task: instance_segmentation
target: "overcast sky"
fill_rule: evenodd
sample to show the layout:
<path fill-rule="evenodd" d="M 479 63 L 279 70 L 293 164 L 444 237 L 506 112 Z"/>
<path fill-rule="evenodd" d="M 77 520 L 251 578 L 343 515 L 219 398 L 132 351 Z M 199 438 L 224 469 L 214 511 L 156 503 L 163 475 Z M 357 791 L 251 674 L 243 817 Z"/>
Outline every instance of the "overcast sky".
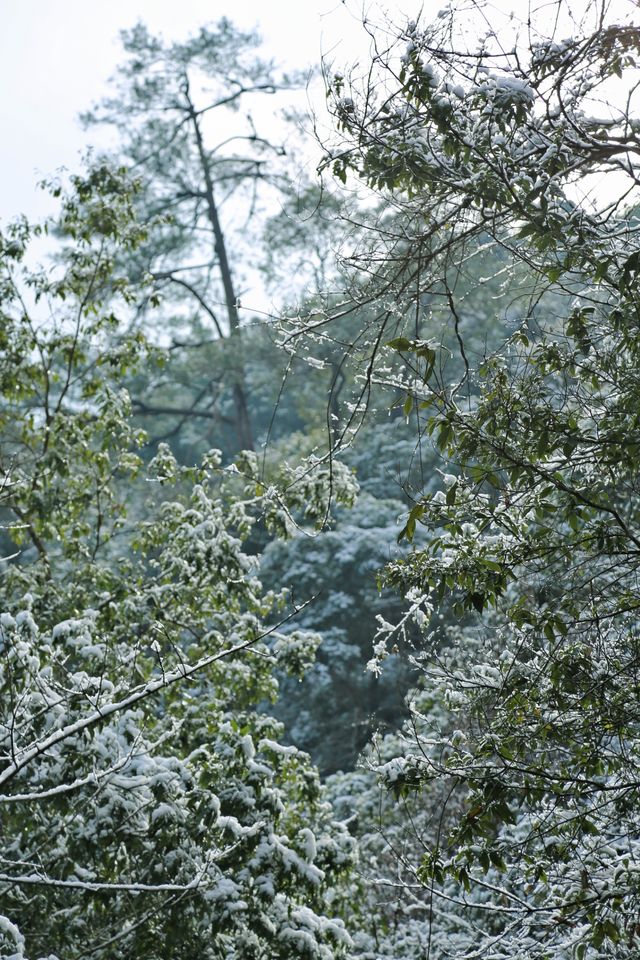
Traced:
<path fill-rule="evenodd" d="M 242 28 L 258 27 L 265 40 L 265 51 L 287 66 L 300 67 L 319 62 L 322 52 L 348 63 L 363 50 L 363 34 L 359 15 L 363 5 L 357 0 L 257 0 L 116 0 L 93 2 L 87 0 L 0 0 L 0 220 L 4 221 L 20 213 L 38 217 L 48 208 L 44 196 L 36 188 L 36 181 L 62 167 L 78 169 L 80 156 L 92 135 L 83 134 L 76 115 L 105 93 L 107 81 L 121 57 L 118 32 L 141 19 L 167 39 L 181 39 L 203 24 L 227 16 Z M 364 7 L 384 7 L 394 19 L 415 5 L 413 0 L 376 2 Z"/>

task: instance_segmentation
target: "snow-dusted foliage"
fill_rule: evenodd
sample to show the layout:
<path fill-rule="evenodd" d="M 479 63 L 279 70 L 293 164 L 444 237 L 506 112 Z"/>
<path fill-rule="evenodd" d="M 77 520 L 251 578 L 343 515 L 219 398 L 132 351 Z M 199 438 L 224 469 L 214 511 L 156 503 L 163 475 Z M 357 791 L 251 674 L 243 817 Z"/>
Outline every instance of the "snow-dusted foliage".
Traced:
<path fill-rule="evenodd" d="M 263 555 L 262 568 L 265 581 L 290 587 L 296 601 L 312 600 L 299 617 L 300 625 L 321 630 L 322 640 L 316 661 L 300 682 L 294 677 L 282 679 L 283 695 L 275 707 L 293 741 L 309 750 L 324 772 L 350 768 L 376 727 L 393 725 L 404 711 L 403 700 L 412 673 L 405 659 L 393 657 L 383 678 L 377 678 L 365 669 L 378 616 L 401 615 L 402 605 L 392 590 L 379 591 L 377 575 L 389 558 L 399 553 L 396 541 L 404 506 L 400 500 L 378 499 L 363 493 L 356 507 L 339 513 L 334 527 L 313 538 L 301 536 L 269 544 Z"/>
<path fill-rule="evenodd" d="M 637 475 L 640 341 L 638 319 L 638 93 L 634 71 L 640 62 L 640 31 L 631 6 L 626 19 L 614 19 L 605 3 L 574 4 L 561 0 L 521 25 L 480 3 L 447 6 L 432 25 L 410 22 L 394 37 L 377 38 L 371 70 L 333 78 L 332 93 L 339 134 L 326 162 L 343 181 L 356 177 L 378 193 L 385 210 L 360 253 L 362 299 L 378 310 L 361 330 L 357 346 L 367 359 L 362 378 L 405 393 L 405 409 L 425 444 L 432 442 L 444 459 L 440 488 L 417 491 L 403 532 L 410 542 L 421 527 L 428 540 L 388 567 L 388 578 L 425 618 L 449 602 L 457 609 L 462 628 L 456 637 L 433 634 L 430 654 L 421 659 L 422 688 L 403 742 L 382 757 L 378 772 L 391 790 L 417 796 L 394 830 L 380 820 L 390 859 L 407 867 L 401 877 L 386 874 L 402 896 L 416 945 L 364 943 L 364 955 L 540 960 L 636 957 L 640 949 L 638 691 L 638 564 L 640 497 Z M 478 323 L 472 297 L 489 283 L 502 330 L 478 350 Z M 376 644 L 388 644 L 397 627 L 386 622 Z M 425 696 L 445 716 L 437 722 L 421 705 Z M 495 254 L 489 276 L 477 269 L 481 257 L 487 265 Z M 425 821 L 431 803 L 441 812 Z M 610 192 L 598 187 L 604 172 Z"/>
<path fill-rule="evenodd" d="M 334 947 L 347 939 L 341 925 L 305 905 L 321 903 L 327 879 L 349 862 L 349 840 L 332 822 L 315 773 L 304 753 L 278 745 L 281 725 L 251 709 L 255 700 L 273 693 L 272 656 L 261 635 L 255 596 L 233 597 L 233 588 L 214 598 L 244 568 L 238 542 L 208 516 L 191 508 L 190 518 L 200 530 L 190 529 L 188 552 L 171 542 L 170 556 L 160 556 L 172 572 L 146 581 L 132 579 L 116 602 L 104 594 L 86 615 L 39 628 L 29 609 L 34 600 L 27 596 L 2 618 L 1 723 L 3 832 L 2 873 L 4 911 L 37 949 L 54 946 L 58 956 L 82 956 L 88 944 L 95 956 L 152 956 L 156 937 L 178 949 L 198 949 L 203 957 L 260 955 L 269 942 L 269 956 L 334 956 Z M 208 576 L 196 573 L 200 550 L 210 557 Z M 198 614 L 193 614 L 191 584 L 198 597 Z M 186 580 L 175 578 L 176 564 L 181 566 Z M 305 951 L 290 946 L 305 941 Z"/>
<path fill-rule="evenodd" d="M 145 466 L 139 455 L 140 436 L 130 426 L 128 397 L 114 379 L 146 350 L 140 336 L 122 337 L 115 311 L 138 295 L 114 272 L 114 255 L 139 239 L 130 208 L 129 186 L 119 172 L 102 166 L 73 181 L 59 224 L 68 245 L 62 262 L 52 272 L 21 271 L 20 261 L 30 233 L 23 222 L 2 238 L 2 447 L 3 576 L 0 589 L 0 953 L 5 958 L 64 960 L 95 958 L 297 958 L 331 960 L 348 950 L 341 887 L 352 857 L 352 839 L 333 816 L 308 755 L 281 743 L 282 725 L 255 707 L 276 697 L 275 667 L 301 669 L 311 661 L 318 635 L 280 629 L 295 617 L 283 594 L 263 590 L 243 544 L 261 510 L 274 523 L 294 523 L 300 496 L 257 489 L 250 456 L 225 469 L 213 451 L 198 468 L 180 468 L 166 446 Z M 321 515 L 330 497 L 326 483 L 314 476 L 312 463 L 303 472 L 306 514 Z M 332 497 L 353 495 L 351 474 L 332 476 Z"/>

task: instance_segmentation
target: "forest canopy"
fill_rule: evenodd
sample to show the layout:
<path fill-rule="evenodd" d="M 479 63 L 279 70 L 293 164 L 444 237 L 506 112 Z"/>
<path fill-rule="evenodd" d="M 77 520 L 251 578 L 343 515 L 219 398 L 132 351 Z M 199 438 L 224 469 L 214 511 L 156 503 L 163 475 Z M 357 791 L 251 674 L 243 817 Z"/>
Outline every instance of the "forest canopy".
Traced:
<path fill-rule="evenodd" d="M 640 593 L 638 201 L 640 27 L 636 4 L 555 0 L 521 22 L 482 2 L 459 0 L 430 19 L 362 24 L 371 39 L 369 63 L 322 68 L 333 133 L 321 144 L 265 136 L 281 130 L 255 103 L 288 96 L 300 78 L 280 72 L 254 36 L 225 19 L 180 42 L 162 40 L 141 24 L 123 34 L 124 58 L 107 99 L 87 110 L 83 121 L 116 129 L 111 153 L 94 153 L 81 172 L 49 181 L 59 212 L 46 224 L 10 223 L 0 233 L 0 487 L 2 578 L 0 582 L 0 957 L 15 960 L 200 957 L 216 960 L 473 960 L 632 960 L 640 952 Z M 254 316 L 241 305 L 242 278 L 257 267 L 274 294 L 272 316 Z M 315 149 L 317 174 L 301 179 L 289 159 Z M 31 249 L 45 233 L 53 254 L 41 267 Z"/>

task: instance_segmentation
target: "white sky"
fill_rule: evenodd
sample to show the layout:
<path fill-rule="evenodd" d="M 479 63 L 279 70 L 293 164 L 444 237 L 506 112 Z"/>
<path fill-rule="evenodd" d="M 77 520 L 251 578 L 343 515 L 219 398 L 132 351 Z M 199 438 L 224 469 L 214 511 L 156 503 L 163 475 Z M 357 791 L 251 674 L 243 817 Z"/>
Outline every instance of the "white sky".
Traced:
<path fill-rule="evenodd" d="M 37 218 L 50 208 L 46 196 L 36 188 L 36 182 L 61 167 L 79 169 L 81 154 L 97 132 L 83 133 L 76 116 L 107 92 L 107 81 L 122 57 L 118 32 L 142 19 L 153 32 L 161 32 L 166 39 L 182 39 L 202 25 L 226 16 L 243 29 L 257 27 L 264 38 L 264 52 L 289 68 L 317 64 L 323 52 L 346 64 L 363 52 L 364 34 L 359 20 L 363 4 L 355 0 L 257 0 L 62 0 L 0 0 L 0 221 L 5 221 L 21 213 Z M 421 0 L 390 0 L 379 4 L 394 20 L 418 5 Z M 363 0 L 366 8 L 373 4 Z"/>

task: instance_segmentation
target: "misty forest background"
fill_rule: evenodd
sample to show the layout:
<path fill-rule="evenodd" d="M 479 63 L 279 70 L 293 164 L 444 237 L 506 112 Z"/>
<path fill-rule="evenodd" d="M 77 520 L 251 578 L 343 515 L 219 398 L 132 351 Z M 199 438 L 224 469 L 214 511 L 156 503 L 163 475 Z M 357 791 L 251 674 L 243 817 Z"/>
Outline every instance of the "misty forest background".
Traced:
<path fill-rule="evenodd" d="M 80 118 L 100 142 L 77 171 L 54 174 L 45 184 L 59 210 L 47 223 L 5 223 L 0 238 L 1 613 L 0 622 L 0 957 L 10 960 L 225 958 L 572 960 L 637 957 L 640 944 L 640 650 L 638 629 L 640 337 L 637 191 L 640 120 L 634 111 L 640 38 L 635 5 L 556 0 L 522 23 L 474 0 L 408 22 L 362 23 L 370 38 L 370 63 L 285 74 L 253 34 L 223 19 L 180 41 L 155 36 L 141 23 L 122 33 L 123 57 L 106 96 Z M 299 107 L 306 84 L 318 104 L 313 115 Z"/>

